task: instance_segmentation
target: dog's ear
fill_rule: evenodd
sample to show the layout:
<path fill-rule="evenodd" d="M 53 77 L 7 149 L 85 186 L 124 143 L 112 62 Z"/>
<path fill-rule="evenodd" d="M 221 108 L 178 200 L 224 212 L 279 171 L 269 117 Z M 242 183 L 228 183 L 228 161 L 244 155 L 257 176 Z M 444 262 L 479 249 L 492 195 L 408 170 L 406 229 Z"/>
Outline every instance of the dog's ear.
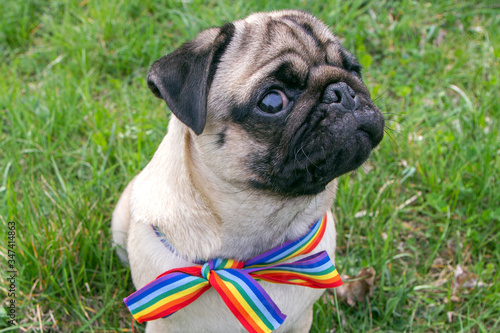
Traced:
<path fill-rule="evenodd" d="M 202 133 L 205 126 L 207 115 L 207 96 L 219 62 L 234 33 L 234 26 L 231 22 L 222 27 L 210 29 L 201 33 L 192 41 L 185 43 L 175 51 L 157 60 L 152 66 L 148 74 L 147 83 L 152 92 L 159 98 L 164 99 L 167 105 L 177 118 L 190 128 L 198 135 Z"/>

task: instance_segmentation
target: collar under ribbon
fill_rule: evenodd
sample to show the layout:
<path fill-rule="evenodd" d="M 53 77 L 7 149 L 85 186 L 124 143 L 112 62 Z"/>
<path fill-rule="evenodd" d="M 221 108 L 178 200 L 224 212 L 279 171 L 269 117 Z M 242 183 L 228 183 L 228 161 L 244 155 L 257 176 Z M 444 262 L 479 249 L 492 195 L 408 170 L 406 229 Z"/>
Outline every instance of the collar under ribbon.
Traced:
<path fill-rule="evenodd" d="M 284 321 L 286 317 L 256 280 L 260 280 L 275 283 L 298 285 L 314 288 L 332 288 L 342 285 L 342 281 L 326 251 L 319 252 L 291 263 L 282 262 L 300 255 L 310 253 L 320 242 L 325 232 L 327 219 L 326 215 L 314 223 L 306 235 L 298 239 L 289 241 L 246 261 L 238 261 L 231 259 L 213 259 L 201 265 L 173 269 L 163 273 L 145 286 L 124 299 L 125 304 L 135 319 L 140 323 L 166 317 L 172 314 L 193 302 L 211 287 L 215 289 L 229 309 L 246 329 L 250 332 L 270 332 L 280 326 Z"/>

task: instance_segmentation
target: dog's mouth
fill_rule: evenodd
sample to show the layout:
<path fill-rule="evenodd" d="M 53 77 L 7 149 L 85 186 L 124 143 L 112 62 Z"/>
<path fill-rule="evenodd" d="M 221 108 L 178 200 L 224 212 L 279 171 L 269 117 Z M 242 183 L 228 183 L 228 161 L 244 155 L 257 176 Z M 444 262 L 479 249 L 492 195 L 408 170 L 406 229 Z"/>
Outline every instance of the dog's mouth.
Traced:
<path fill-rule="evenodd" d="M 296 130 L 287 144 L 270 150 L 267 156 L 253 156 L 256 175 L 255 179 L 251 181 L 251 185 L 256 188 L 269 190 L 283 196 L 313 195 L 322 192 L 331 181 L 343 174 L 358 168 L 369 156 L 372 150 L 379 144 L 383 137 L 384 119 L 380 111 L 370 102 L 366 103 L 359 100 L 355 109 L 347 111 L 320 102 Z"/>

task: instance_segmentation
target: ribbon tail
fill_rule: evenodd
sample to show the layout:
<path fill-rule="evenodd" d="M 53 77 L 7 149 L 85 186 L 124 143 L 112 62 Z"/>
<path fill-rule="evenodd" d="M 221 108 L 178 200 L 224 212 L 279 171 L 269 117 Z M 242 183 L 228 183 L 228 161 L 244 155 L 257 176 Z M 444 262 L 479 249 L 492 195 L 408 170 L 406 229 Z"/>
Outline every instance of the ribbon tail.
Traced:
<path fill-rule="evenodd" d="M 124 303 L 135 319 L 140 323 L 166 317 L 172 314 L 193 302 L 203 294 L 210 286 L 207 280 L 181 272 L 175 272 L 168 275 L 161 275 L 156 279 L 124 299 Z"/>
<path fill-rule="evenodd" d="M 243 271 L 235 269 L 224 269 L 226 270 L 214 271 L 212 272 L 209 279 L 210 283 L 219 294 L 229 309 L 246 329 L 248 332 L 263 333 L 267 333 L 272 331 L 279 327 L 284 321 L 286 317 L 279 309 L 266 292 L 249 274 Z"/>

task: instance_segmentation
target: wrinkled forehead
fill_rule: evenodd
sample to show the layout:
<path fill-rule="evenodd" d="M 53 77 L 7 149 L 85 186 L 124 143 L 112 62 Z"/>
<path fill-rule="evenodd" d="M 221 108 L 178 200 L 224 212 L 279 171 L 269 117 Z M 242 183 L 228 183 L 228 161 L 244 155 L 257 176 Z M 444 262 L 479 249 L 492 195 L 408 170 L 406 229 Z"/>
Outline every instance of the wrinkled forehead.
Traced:
<path fill-rule="evenodd" d="M 338 65 L 342 65 L 342 56 L 339 50 L 339 43 L 331 32 L 323 23 L 313 16 L 307 13 L 292 11 L 281 11 L 262 14 L 258 13 L 250 16 L 243 21 L 237 22 L 241 27 L 240 31 L 243 41 L 260 43 L 261 48 L 269 52 L 269 58 L 274 58 L 283 52 L 294 50 L 300 56 L 310 63 L 323 62 Z M 265 36 L 264 39 L 258 36 Z"/>
<path fill-rule="evenodd" d="M 243 20 L 234 22 L 235 29 L 233 38 L 221 60 L 217 74 L 223 81 L 229 79 L 239 85 L 233 89 L 233 93 L 239 95 L 239 100 L 246 100 L 252 89 L 265 80 L 272 72 L 288 73 L 287 77 L 283 77 L 281 81 L 287 81 L 292 85 L 298 85 L 305 84 L 310 69 L 316 65 L 327 64 L 338 67 L 344 67 L 345 57 L 349 56 L 334 36 L 323 23 L 307 13 L 291 11 L 266 13 L 256 13 Z"/>

